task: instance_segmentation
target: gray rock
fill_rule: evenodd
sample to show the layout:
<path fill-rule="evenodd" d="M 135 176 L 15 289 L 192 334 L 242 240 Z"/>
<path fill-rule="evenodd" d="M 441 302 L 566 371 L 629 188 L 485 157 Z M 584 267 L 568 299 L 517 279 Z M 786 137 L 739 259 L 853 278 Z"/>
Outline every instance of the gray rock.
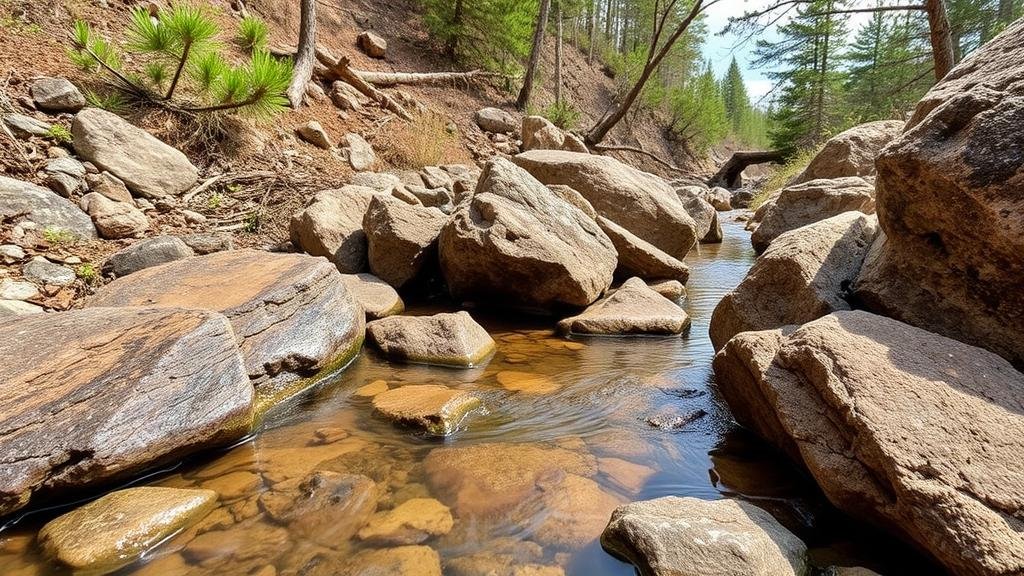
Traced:
<path fill-rule="evenodd" d="M 0 280 L 0 300 L 10 300 L 25 301 L 36 297 L 40 294 L 36 285 L 30 282 L 10 280 L 11 279 Z"/>
<path fill-rule="evenodd" d="M 353 175 L 350 184 L 352 185 L 372 188 L 384 194 L 390 194 L 397 187 L 403 184 L 400 177 L 394 174 L 374 172 L 360 172 Z"/>
<path fill-rule="evenodd" d="M 86 175 L 86 168 L 82 163 L 70 157 L 62 157 L 49 160 L 44 167 L 44 171 L 50 173 L 63 173 L 76 178 L 84 178 Z"/>
<path fill-rule="evenodd" d="M 0 300 L 0 318 L 42 313 L 44 310 L 41 306 L 18 300 Z"/>
<path fill-rule="evenodd" d="M 75 150 L 80 157 L 91 162 L 102 170 L 107 170 L 122 180 L 134 193 L 147 198 L 156 198 L 179 195 L 190 189 L 198 180 L 198 171 L 184 154 L 116 115 L 97 108 L 87 108 L 77 114 L 72 125 Z"/>
<path fill-rule="evenodd" d="M 342 145 L 348 150 L 348 160 L 353 169 L 357 171 L 361 171 L 370 170 L 376 162 L 376 156 L 372 147 L 362 136 L 354 133 L 348 133 L 344 136 L 345 141 Z"/>
<path fill-rule="evenodd" d="M 195 255 L 194 251 L 180 238 L 172 236 L 158 236 L 140 241 L 112 255 L 104 265 L 104 269 L 117 277 L 125 276 L 142 269 L 185 258 Z"/>
<path fill-rule="evenodd" d="M 76 279 L 76 275 L 74 271 L 64 266 L 53 263 L 41 256 L 37 256 L 24 265 L 22 269 L 23 276 L 28 279 L 41 285 L 45 285 L 66 286 L 72 284 Z"/>
<path fill-rule="evenodd" d="M 0 262 L 7 264 L 11 264 L 23 260 L 26 256 L 24 249 L 17 245 L 11 244 L 0 245 Z"/>
<path fill-rule="evenodd" d="M 318 147 L 324 149 L 329 149 L 334 146 L 330 138 L 319 122 L 311 120 L 295 129 L 296 133 L 305 141 Z"/>
<path fill-rule="evenodd" d="M 69 201 L 46 189 L 29 183 L 0 176 L 0 218 L 9 219 L 16 221 L 20 219 L 31 221 L 44 230 L 65 231 L 77 239 L 90 240 L 98 236 L 90 217 Z"/>
<path fill-rule="evenodd" d="M 15 136 L 22 138 L 27 138 L 33 136 L 46 136 L 51 128 L 51 124 L 36 119 L 25 115 L 14 113 L 3 114 L 2 119 Z"/>
<path fill-rule="evenodd" d="M 35 80 L 30 87 L 30 93 L 36 106 L 42 110 L 54 112 L 76 112 L 86 106 L 86 100 L 84 96 L 71 82 L 64 78 L 45 77 Z"/>
<path fill-rule="evenodd" d="M 181 240 L 193 250 L 197 255 L 202 255 L 234 249 L 233 240 L 229 233 L 200 233 L 181 236 Z"/>
<path fill-rule="evenodd" d="M 478 110 L 475 114 L 475 121 L 480 128 L 488 132 L 499 133 L 506 133 L 514 131 L 517 126 L 517 122 L 513 116 L 507 112 L 498 108 L 492 107 L 488 107 Z"/>

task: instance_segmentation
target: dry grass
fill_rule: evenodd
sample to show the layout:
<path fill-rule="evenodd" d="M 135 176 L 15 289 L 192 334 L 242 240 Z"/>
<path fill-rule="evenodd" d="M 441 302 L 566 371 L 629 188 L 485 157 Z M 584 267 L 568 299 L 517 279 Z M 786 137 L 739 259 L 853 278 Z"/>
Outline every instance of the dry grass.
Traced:
<path fill-rule="evenodd" d="M 463 160 L 464 155 L 461 151 L 458 132 L 450 127 L 450 122 L 440 114 L 426 112 L 415 116 L 412 122 L 393 123 L 375 139 L 374 147 L 380 151 L 387 162 L 397 167 L 417 169 L 427 166 L 457 163 Z"/>
<path fill-rule="evenodd" d="M 750 209 L 755 210 L 774 193 L 787 185 L 795 177 L 806 168 L 809 163 L 820 151 L 822 147 L 816 147 L 803 150 L 789 159 L 786 163 L 774 167 L 757 192 L 751 202 Z"/>

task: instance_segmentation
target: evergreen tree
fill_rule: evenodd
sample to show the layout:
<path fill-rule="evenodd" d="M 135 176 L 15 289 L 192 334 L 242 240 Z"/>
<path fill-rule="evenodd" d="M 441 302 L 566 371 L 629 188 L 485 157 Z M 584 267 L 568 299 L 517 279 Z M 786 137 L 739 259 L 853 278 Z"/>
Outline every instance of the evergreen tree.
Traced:
<path fill-rule="evenodd" d="M 730 132 L 730 124 L 720 86 L 708 62 L 704 71 L 682 87 L 672 91 L 671 99 L 672 117 L 672 128 L 674 133 L 687 141 L 694 150 L 701 152 L 722 141 Z"/>
<path fill-rule="evenodd" d="M 505 0 L 422 0 L 424 8 L 424 21 L 432 36 L 443 43 L 450 57 L 463 59 L 473 64 L 514 75 L 521 70 L 522 60 L 528 55 L 537 9 L 537 1 Z"/>
<path fill-rule="evenodd" d="M 734 133 L 739 134 L 741 125 L 748 114 L 750 103 L 739 67 L 734 56 L 722 83 L 722 95 L 727 115 Z"/>

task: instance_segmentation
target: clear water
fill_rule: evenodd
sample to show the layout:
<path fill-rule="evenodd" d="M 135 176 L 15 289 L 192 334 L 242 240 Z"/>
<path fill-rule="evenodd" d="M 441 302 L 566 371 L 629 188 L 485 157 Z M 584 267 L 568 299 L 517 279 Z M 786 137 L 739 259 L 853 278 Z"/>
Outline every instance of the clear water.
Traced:
<path fill-rule="evenodd" d="M 374 547 L 349 536 L 353 530 L 341 516 L 311 531 L 271 520 L 259 497 L 315 470 L 366 474 L 377 482 L 382 511 L 412 498 L 435 497 L 453 508 L 455 523 L 450 533 L 421 542 L 439 553 L 447 574 L 468 574 L 467 557 L 484 567 L 553 566 L 578 576 L 630 575 L 634 569 L 603 551 L 597 540 L 611 505 L 672 494 L 702 498 L 743 497 L 767 509 L 810 544 L 814 563 L 866 566 L 888 574 L 940 572 L 888 537 L 857 525 L 830 509 L 812 484 L 785 459 L 737 427 L 715 392 L 710 364 L 714 353 L 707 335 L 709 317 L 718 300 L 741 280 L 754 259 L 748 235 L 729 213 L 722 214 L 725 239 L 721 245 L 706 245 L 688 258 L 692 273 L 683 304 L 692 318 L 692 328 L 684 337 L 563 339 L 552 334 L 552 319 L 496 317 L 481 311 L 472 312 L 498 342 L 498 351 L 486 366 L 468 371 L 388 363 L 368 349 L 338 377 L 275 413 L 256 436 L 235 447 L 148 478 L 141 484 L 213 488 L 223 495 L 220 508 L 196 527 L 170 538 L 141 561 L 118 571 L 124 574 L 346 574 L 359 551 Z M 396 427 L 372 413 L 371 400 L 354 394 L 358 388 L 381 379 L 391 385 L 437 383 L 474 392 L 487 408 L 470 416 L 456 435 L 443 440 L 426 438 Z M 36 550 L 33 533 L 60 510 L 32 513 L 0 534 L 0 574 L 46 574 L 58 572 Z M 497 374 L 510 371 L 549 377 L 544 393 L 510 392 L 499 383 Z M 431 451 L 478 447 L 466 459 L 429 463 Z M 451 488 L 461 477 L 490 478 L 493 490 L 476 492 Z M 585 470 L 569 469 L 582 460 Z"/>

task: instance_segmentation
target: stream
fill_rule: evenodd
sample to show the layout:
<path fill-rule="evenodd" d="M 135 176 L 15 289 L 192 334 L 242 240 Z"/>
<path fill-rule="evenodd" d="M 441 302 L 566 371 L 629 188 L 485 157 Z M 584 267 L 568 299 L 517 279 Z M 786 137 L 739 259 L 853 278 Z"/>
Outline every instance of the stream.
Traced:
<path fill-rule="evenodd" d="M 754 258 L 748 235 L 732 213 L 722 213 L 724 243 L 704 246 L 687 258 L 691 274 L 684 303 L 693 325 L 682 338 L 561 338 L 553 333 L 551 319 L 491 315 L 483 311 L 470 311 L 497 341 L 497 354 L 481 368 L 462 370 L 388 363 L 367 347 L 349 367 L 291 404 L 275 411 L 258 434 L 230 449 L 187 462 L 135 484 L 211 488 L 220 493 L 220 506 L 199 524 L 165 541 L 140 562 L 119 570 L 116 574 L 348 574 L 353 565 L 391 562 L 378 552 L 413 543 L 436 550 L 448 574 L 512 574 L 515 567 L 561 567 L 566 574 L 584 576 L 631 575 L 634 568 L 605 553 L 596 540 L 615 504 L 670 495 L 704 498 L 743 497 L 767 510 L 808 543 L 814 565 L 862 565 L 886 574 L 933 573 L 924 559 L 888 537 L 857 525 L 830 508 L 811 482 L 784 458 L 735 425 L 712 384 L 713 349 L 707 335 L 710 316 L 719 299 L 743 278 Z M 377 510 L 388 510 L 412 499 L 436 498 L 451 508 L 454 525 L 417 543 L 415 537 L 381 542 L 355 535 L 361 524 L 344 511 L 364 507 L 357 497 L 297 520 L 272 518 L 274 500 L 315 470 L 366 475 L 377 484 Z M 377 387 L 437 383 L 474 392 L 486 408 L 470 415 L 458 432 L 443 440 L 418 436 L 375 415 L 365 386 Z M 60 510 L 32 512 L 0 534 L 0 574 L 20 575 L 60 573 L 35 550 L 34 533 Z M 436 311 L 414 308 L 411 314 Z"/>

